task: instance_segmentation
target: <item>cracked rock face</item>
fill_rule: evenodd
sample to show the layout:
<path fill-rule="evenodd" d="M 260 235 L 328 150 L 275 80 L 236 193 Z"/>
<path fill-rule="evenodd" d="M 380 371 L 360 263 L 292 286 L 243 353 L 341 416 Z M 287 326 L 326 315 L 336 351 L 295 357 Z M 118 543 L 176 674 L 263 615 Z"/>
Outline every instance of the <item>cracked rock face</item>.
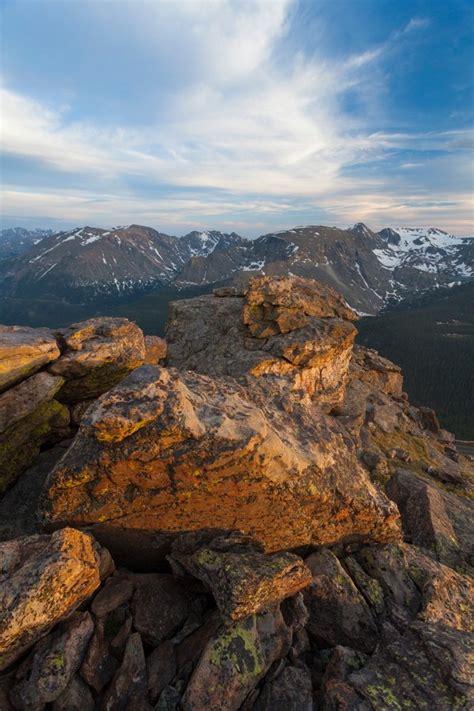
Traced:
<path fill-rule="evenodd" d="M 215 296 L 207 296 L 171 303 L 167 332 L 168 350 L 167 365 L 181 369 L 188 369 L 211 375 L 226 375 L 234 377 L 249 375 L 262 379 L 280 378 L 290 391 L 304 390 L 323 408 L 328 410 L 342 401 L 356 330 L 352 323 L 356 315 L 332 289 L 305 279 L 259 277 L 251 279 L 244 295 L 236 296 L 233 291 L 218 291 Z"/>
<path fill-rule="evenodd" d="M 227 378 L 219 378 L 145 365 L 135 371 L 88 410 L 72 446 L 50 476 L 43 502 L 43 520 L 49 528 L 64 525 L 91 526 L 98 539 L 106 541 L 117 556 L 126 555 L 128 533 L 147 542 L 141 554 L 152 553 L 153 534 L 173 535 L 198 529 L 241 530 L 261 544 L 267 553 L 310 543 L 329 544 L 344 540 L 386 541 L 399 537 L 398 513 L 395 506 L 373 485 L 357 459 L 353 442 L 333 418 L 328 418 L 308 398 L 290 402 L 289 413 L 280 399 L 273 400 L 265 389 L 259 390 L 258 381 L 246 386 Z"/>

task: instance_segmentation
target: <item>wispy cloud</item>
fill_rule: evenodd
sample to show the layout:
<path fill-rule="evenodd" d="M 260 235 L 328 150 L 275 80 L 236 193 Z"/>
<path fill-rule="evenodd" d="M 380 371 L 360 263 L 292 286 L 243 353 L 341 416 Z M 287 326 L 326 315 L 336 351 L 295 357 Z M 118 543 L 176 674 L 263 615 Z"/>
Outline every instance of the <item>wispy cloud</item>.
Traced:
<path fill-rule="evenodd" d="M 58 176 L 47 189 L 38 189 L 33 180 L 23 188 L 12 182 L 4 186 L 3 211 L 11 215 L 32 214 L 79 222 L 98 221 L 102 224 L 137 221 L 180 226 L 225 221 L 247 226 L 250 233 L 270 223 L 288 224 L 285 215 L 319 210 L 337 222 L 354 219 L 416 221 L 415 209 L 424 219 L 425 209 L 417 196 L 426 190 L 405 182 L 406 167 L 427 166 L 427 159 L 411 161 L 404 154 L 408 151 L 442 152 L 462 167 L 468 161 L 463 146 L 467 131 L 422 131 L 374 130 L 388 121 L 376 91 L 385 81 L 384 61 L 388 54 L 402 50 L 404 38 L 428 26 L 428 19 L 413 17 L 403 28 L 394 30 L 384 43 L 332 60 L 316 52 L 285 55 L 285 42 L 294 6 L 290 1 L 211 0 L 207 2 L 126 4 L 120 17 L 104 15 L 104 3 L 86 5 L 96 23 L 107 22 L 112 33 L 116 22 L 129 23 L 131 38 L 148 48 L 159 75 L 172 71 L 174 80 L 156 85 L 156 93 L 149 95 L 149 119 L 138 126 L 117 121 L 113 115 L 97 121 L 93 112 L 80 119 L 74 118 L 74 106 L 62 109 L 7 87 L 2 90 L 3 125 L 2 140 L 6 154 L 38 162 Z M 438 186 L 436 198 L 456 206 L 444 209 L 442 225 L 453 219 L 452 228 L 468 221 L 466 195 L 454 197 L 449 185 Z M 392 162 L 399 151 L 405 157 L 398 163 L 400 176 L 392 175 L 389 184 L 380 173 L 348 177 L 347 167 L 387 160 Z M 343 107 L 348 94 L 356 96 L 362 108 L 355 115 Z M 89 187 L 68 188 L 68 176 L 83 176 Z"/>

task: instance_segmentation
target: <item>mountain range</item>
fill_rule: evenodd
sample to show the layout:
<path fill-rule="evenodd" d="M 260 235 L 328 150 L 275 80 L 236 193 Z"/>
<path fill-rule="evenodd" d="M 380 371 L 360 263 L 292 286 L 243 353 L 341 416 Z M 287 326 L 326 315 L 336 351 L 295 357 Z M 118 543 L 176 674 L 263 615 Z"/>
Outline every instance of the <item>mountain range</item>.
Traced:
<path fill-rule="evenodd" d="M 373 315 L 389 304 L 399 301 L 413 293 L 464 282 L 474 276 L 474 238 L 457 237 L 437 228 L 386 228 L 376 233 L 361 222 L 347 229 L 323 226 L 304 226 L 267 234 L 250 241 L 237 234 L 217 231 L 194 231 L 181 237 L 170 236 L 149 227 L 134 225 L 117 227 L 109 230 L 92 227 L 84 227 L 53 234 L 49 231 L 3 230 L 0 234 L 0 296 L 17 299 L 56 298 L 73 303 L 96 302 L 100 298 L 117 300 L 160 289 L 186 290 L 241 282 L 256 274 L 301 276 L 320 280 L 341 292 L 349 304 L 361 314 Z"/>

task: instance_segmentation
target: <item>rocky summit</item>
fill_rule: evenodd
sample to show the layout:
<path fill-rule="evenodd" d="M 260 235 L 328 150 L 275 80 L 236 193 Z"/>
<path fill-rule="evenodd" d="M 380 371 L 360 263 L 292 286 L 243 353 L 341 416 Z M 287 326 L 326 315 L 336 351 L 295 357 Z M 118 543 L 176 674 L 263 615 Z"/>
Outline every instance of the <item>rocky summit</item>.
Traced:
<path fill-rule="evenodd" d="M 403 711 L 407 709 L 466 710 L 474 705 L 473 462 L 456 449 L 453 435 L 441 429 L 435 412 L 409 403 L 399 367 L 370 349 L 354 345 L 356 315 L 331 287 L 299 277 L 259 276 L 242 286 L 217 288 L 214 294 L 171 304 L 166 340 L 147 337 L 127 319 L 95 318 L 57 331 L 8 327 L 0 328 L 0 483 L 0 607 L 0 708 L 7 710 L 76 710 L 239 711 Z M 209 255 L 222 236 L 209 235 Z"/>

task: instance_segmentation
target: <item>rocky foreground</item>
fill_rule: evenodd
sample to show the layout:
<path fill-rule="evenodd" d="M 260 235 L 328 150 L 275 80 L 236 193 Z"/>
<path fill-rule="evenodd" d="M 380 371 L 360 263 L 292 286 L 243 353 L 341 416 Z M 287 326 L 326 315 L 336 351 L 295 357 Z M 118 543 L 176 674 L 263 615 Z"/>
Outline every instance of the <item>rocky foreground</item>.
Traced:
<path fill-rule="evenodd" d="M 166 342 L 148 337 L 126 319 L 97 318 L 57 332 L 23 327 L 0 327 L 0 598 L 0 709 L 199 711 L 205 709 L 259 711 L 469 709 L 474 703 L 473 462 L 456 451 L 453 436 L 440 428 L 434 411 L 409 405 L 398 366 L 355 344 L 354 314 L 332 289 L 304 279 L 257 277 L 244 290 L 220 289 L 215 294 L 172 304 Z"/>

